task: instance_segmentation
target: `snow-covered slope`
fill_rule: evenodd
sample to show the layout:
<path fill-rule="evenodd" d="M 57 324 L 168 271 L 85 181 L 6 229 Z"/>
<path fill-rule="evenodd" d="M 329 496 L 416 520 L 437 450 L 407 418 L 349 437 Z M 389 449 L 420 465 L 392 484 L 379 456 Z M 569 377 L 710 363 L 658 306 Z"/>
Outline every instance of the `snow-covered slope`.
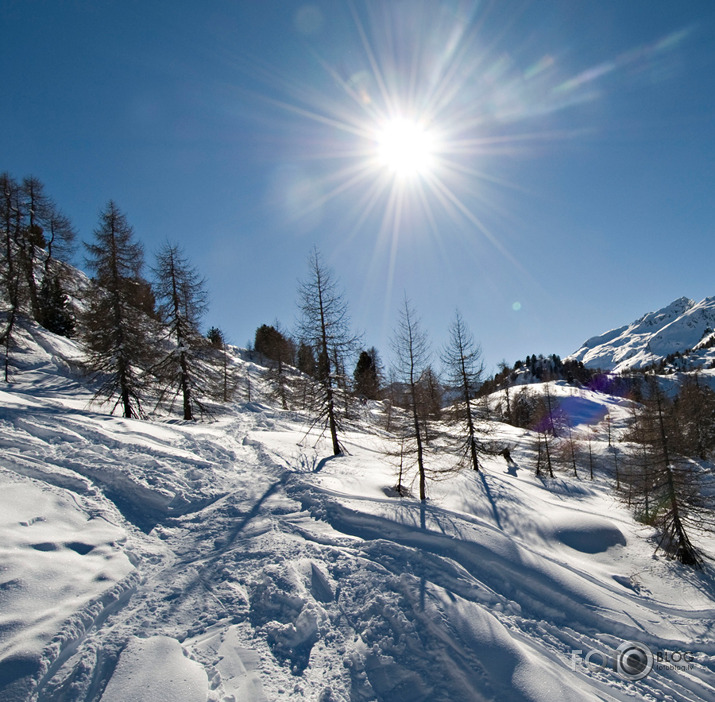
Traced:
<path fill-rule="evenodd" d="M 74 346 L 34 328 L 28 334 L 23 370 L 0 390 L 0 690 L 1 700 L 205 701 L 281 700 L 417 702 L 421 700 L 715 700 L 715 607 L 712 569 L 694 573 L 653 555 L 652 530 L 635 523 L 626 508 L 615 500 L 603 471 L 610 460 L 602 418 L 609 410 L 616 435 L 629 412 L 625 401 L 554 383 L 578 431 L 591 433 L 598 469 L 595 481 L 561 475 L 546 483 L 534 476 L 535 440 L 529 432 L 494 423 L 492 437 L 513 446 L 510 462 L 494 456 L 480 475 L 468 472 L 430 483 L 428 504 L 394 495 L 396 467 L 384 456 L 392 441 L 372 420 L 379 408 L 368 406 L 343 437 L 350 455 L 330 459 L 327 442 L 306 434 L 306 417 L 253 402 L 234 405 L 212 424 L 127 420 L 100 413 L 73 372 Z M 660 665 L 640 681 L 613 671 L 614 653 L 624 641 L 639 642 L 662 654 L 689 654 L 672 666 Z"/>
<path fill-rule="evenodd" d="M 715 352 L 708 347 L 715 337 L 715 297 L 706 298 L 698 303 L 684 297 L 655 312 L 651 312 L 634 322 L 589 339 L 569 358 L 583 362 L 588 367 L 618 372 L 644 367 L 665 358 L 669 355 L 694 350 L 688 357 L 694 366 L 709 365 L 715 357 Z"/>

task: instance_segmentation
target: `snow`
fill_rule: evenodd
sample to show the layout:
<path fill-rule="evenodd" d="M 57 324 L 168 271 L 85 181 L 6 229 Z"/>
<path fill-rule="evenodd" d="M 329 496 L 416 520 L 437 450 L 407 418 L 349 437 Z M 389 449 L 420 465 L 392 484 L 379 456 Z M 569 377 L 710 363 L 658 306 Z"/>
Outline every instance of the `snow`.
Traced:
<path fill-rule="evenodd" d="M 32 667 L 44 647 L 66 622 L 109 588 L 123 580 L 133 568 L 120 546 L 126 535 L 121 528 L 109 523 L 99 514 L 93 515 L 80 496 L 34 480 L 22 481 L 12 472 L 0 468 L 0 561 L 2 565 L 0 628 L 5 633 L 0 644 L 1 669 Z"/>
<path fill-rule="evenodd" d="M 373 407 L 346 429 L 343 439 L 349 454 L 331 459 L 327 440 L 307 431 L 306 416 L 255 402 L 230 406 L 212 423 L 128 420 L 102 413 L 74 368 L 82 350 L 30 328 L 22 368 L 0 392 L 0 697 L 4 700 L 170 700 L 175 701 L 366 700 L 715 700 L 715 591 L 712 566 L 696 573 L 654 554 L 653 530 L 637 523 L 612 493 L 604 416 L 610 414 L 614 436 L 622 432 L 629 412 L 627 401 L 553 382 L 549 389 L 572 416 L 575 436 L 592 435 L 598 473 L 594 482 L 559 472 L 552 481 L 535 477 L 535 437 L 527 431 L 493 422 L 491 438 L 513 446 L 511 465 L 498 455 L 484 462 L 484 473 L 463 472 L 428 482 L 428 502 L 394 496 L 396 468 L 384 454 L 392 440 L 377 424 L 380 409 Z M 638 641 L 659 652 L 692 652 L 692 666 L 656 669 L 638 682 L 586 663 L 591 650 L 610 661 L 623 641 Z M 454 458 L 429 454 L 430 467 L 448 467 Z M 261 398 L 260 369 L 252 364 L 254 391 Z M 714 540 L 702 537 L 711 554 Z"/>
<path fill-rule="evenodd" d="M 256 652 L 242 647 L 238 627 L 217 625 L 189 642 L 193 650 L 201 652 L 202 657 L 212 657 L 217 661 L 215 667 L 215 679 L 220 680 L 225 700 L 232 700 L 247 702 L 266 702 L 258 672 L 260 665 L 260 657 Z"/>
<path fill-rule="evenodd" d="M 102 697 L 102 702 L 144 702 L 148 700 L 155 702 L 205 702 L 207 698 L 208 678 L 202 666 L 188 658 L 177 640 L 163 636 L 155 636 L 144 639 L 132 638 L 122 653 L 114 673 Z"/>
<path fill-rule="evenodd" d="M 695 349 L 702 349 L 689 355 L 696 367 L 707 367 L 715 358 L 713 351 L 702 347 L 712 338 L 715 327 L 715 297 L 706 298 L 698 303 L 684 297 L 657 311 L 649 313 L 632 323 L 587 340 L 579 349 L 567 358 L 580 361 L 590 368 L 620 372 L 631 369 L 637 369 L 659 361 L 669 355 Z"/>

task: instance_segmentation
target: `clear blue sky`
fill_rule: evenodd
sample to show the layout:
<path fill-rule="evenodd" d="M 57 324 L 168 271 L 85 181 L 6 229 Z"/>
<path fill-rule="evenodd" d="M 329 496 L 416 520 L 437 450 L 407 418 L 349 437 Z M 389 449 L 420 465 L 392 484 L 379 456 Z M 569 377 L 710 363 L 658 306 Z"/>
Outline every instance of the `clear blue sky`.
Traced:
<path fill-rule="evenodd" d="M 150 256 L 166 240 L 179 242 L 208 280 L 212 302 L 205 324 L 222 326 L 233 343 L 246 344 L 259 324 L 277 321 L 290 330 L 296 318 L 296 287 L 312 245 L 317 245 L 347 292 L 355 325 L 388 359 L 388 341 L 405 291 L 438 348 L 457 305 L 482 345 L 488 367 L 533 353 L 572 353 L 587 337 L 625 323 L 682 295 L 700 299 L 715 292 L 715 1 L 559 0 L 478 2 L 423 0 L 366 2 L 267 0 L 76 1 L 0 0 L 0 170 L 38 176 L 87 241 L 108 198 L 119 203 Z M 396 114 L 427 125 L 433 137 L 433 168 L 404 180 L 376 161 L 376 124 Z"/>

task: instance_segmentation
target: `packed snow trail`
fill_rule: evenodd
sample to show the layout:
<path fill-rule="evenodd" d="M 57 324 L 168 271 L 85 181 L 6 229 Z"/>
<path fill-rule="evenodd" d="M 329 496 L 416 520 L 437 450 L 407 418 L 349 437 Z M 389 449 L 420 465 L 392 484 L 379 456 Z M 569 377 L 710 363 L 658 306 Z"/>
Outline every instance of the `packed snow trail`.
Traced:
<path fill-rule="evenodd" d="M 70 375 L 47 363 L 40 351 L 27 377 L 0 391 L 0 699 L 14 701 L 171 699 L 177 702 L 247 700 L 382 700 L 393 702 L 428 700 L 715 700 L 715 601 L 711 568 L 697 574 L 652 555 L 651 534 L 614 501 L 607 481 L 537 480 L 530 469 L 534 457 L 520 430 L 496 426 L 514 446 L 511 466 L 499 457 L 486 463 L 483 477 L 468 472 L 431 484 L 428 503 L 393 496 L 394 470 L 383 453 L 387 439 L 364 421 L 343 437 L 351 455 L 326 460 L 327 447 L 306 442 L 304 417 L 257 404 L 237 405 L 211 424 L 127 420 L 102 414 L 89 404 L 90 395 Z M 661 666 L 639 681 L 585 663 L 587 653 L 599 652 L 596 662 L 611 659 L 620 644 L 631 639 L 658 651 L 690 653 L 688 665 Z"/>

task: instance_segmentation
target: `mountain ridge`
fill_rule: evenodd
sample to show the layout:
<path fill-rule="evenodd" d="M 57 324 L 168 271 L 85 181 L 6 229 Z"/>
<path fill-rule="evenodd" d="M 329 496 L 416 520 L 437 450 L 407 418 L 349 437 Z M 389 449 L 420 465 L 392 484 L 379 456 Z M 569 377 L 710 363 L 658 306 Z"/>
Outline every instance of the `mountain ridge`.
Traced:
<path fill-rule="evenodd" d="M 582 362 L 587 368 L 621 372 L 633 370 L 641 370 L 653 365 L 672 361 L 676 355 L 680 357 L 679 369 L 686 370 L 707 367 L 715 361 L 715 351 L 711 348 L 715 338 L 715 295 L 697 302 L 687 297 L 680 297 L 664 307 L 644 315 L 635 321 L 610 330 L 587 339 L 568 359 Z"/>

